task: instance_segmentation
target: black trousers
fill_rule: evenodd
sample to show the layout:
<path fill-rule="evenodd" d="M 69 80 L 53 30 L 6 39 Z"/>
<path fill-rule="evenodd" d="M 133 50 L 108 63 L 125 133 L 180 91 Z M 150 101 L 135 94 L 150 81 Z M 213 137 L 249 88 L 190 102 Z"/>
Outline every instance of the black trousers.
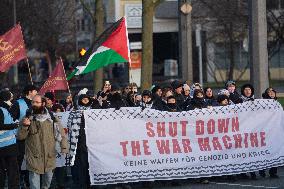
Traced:
<path fill-rule="evenodd" d="M 3 156 L 5 157 L 0 157 L 0 189 L 3 189 L 5 185 L 6 173 L 7 171 L 8 179 L 8 188 L 11 189 L 19 189 L 20 184 L 19 183 L 19 173 L 17 160 L 17 156 Z"/>
<path fill-rule="evenodd" d="M 66 178 L 67 176 L 66 167 L 56 167 L 54 173 L 56 179 L 57 187 L 60 188 L 65 188 Z"/>
<path fill-rule="evenodd" d="M 90 186 L 90 180 L 89 173 L 88 168 L 89 170 L 88 156 L 88 152 L 86 151 L 77 150 L 77 152 L 73 168 L 78 174 L 78 183 L 81 189 L 89 188 Z"/>
<path fill-rule="evenodd" d="M 26 170 L 21 170 L 21 167 L 24 160 L 25 150 L 25 140 L 17 140 L 17 144 L 18 150 L 19 153 L 17 159 L 18 157 L 18 164 L 19 168 L 20 178 L 22 178 L 26 185 L 29 186 L 29 172 Z"/>

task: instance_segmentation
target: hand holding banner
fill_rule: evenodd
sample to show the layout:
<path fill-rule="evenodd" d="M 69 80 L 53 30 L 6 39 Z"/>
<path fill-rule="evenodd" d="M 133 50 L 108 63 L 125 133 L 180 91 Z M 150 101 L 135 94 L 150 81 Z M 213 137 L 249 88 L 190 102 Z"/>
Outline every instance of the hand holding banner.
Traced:
<path fill-rule="evenodd" d="M 229 106 L 199 109 L 185 112 L 169 112 L 146 109 L 142 111 L 138 108 L 122 108 L 118 110 L 107 109 L 103 110 L 90 110 L 84 112 L 87 143 L 89 159 L 89 172 L 92 185 L 98 185 L 111 184 L 125 182 L 130 182 L 175 179 L 181 179 L 236 174 L 250 172 L 284 165 L 284 140 L 283 136 L 284 130 L 284 115 L 282 106 L 274 100 L 257 100 Z"/>

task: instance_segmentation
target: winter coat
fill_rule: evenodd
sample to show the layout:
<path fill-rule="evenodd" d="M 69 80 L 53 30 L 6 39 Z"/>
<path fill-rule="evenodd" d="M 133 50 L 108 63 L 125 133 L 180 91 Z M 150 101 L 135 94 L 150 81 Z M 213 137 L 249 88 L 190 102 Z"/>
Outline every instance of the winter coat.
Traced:
<path fill-rule="evenodd" d="M 45 113 L 38 116 L 32 114 L 28 117 L 31 121 L 31 125 L 27 127 L 20 124 L 17 137 L 20 141 L 25 139 L 25 149 L 27 170 L 34 172 L 38 174 L 43 174 L 52 170 L 56 168 L 56 141 L 57 137 L 56 128 L 58 128 L 60 132 L 62 139 L 60 143 L 61 151 L 63 153 L 68 153 L 68 148 L 67 139 L 64 131 L 58 118 L 54 116 L 54 124 L 52 118 L 49 112 L 45 108 Z"/>
<path fill-rule="evenodd" d="M 243 101 L 241 97 L 238 93 L 238 92 L 235 91 L 234 93 L 230 93 L 229 99 L 235 104 L 238 104 L 243 102 Z"/>
<path fill-rule="evenodd" d="M 213 97 L 211 98 L 205 98 L 205 100 L 208 106 L 218 106 L 218 104 L 217 100 Z"/>
<path fill-rule="evenodd" d="M 200 99 L 194 98 L 190 101 L 189 105 L 185 108 L 186 111 L 191 110 L 198 109 L 207 108 L 208 104 L 206 103 L 205 99 Z"/>
<path fill-rule="evenodd" d="M 180 107 L 182 107 L 184 103 L 185 99 L 183 95 L 181 94 L 174 93 L 174 96 L 176 100 L 177 105 Z"/>
<path fill-rule="evenodd" d="M 155 94 L 153 96 L 153 104 L 152 109 L 159 110 L 161 111 L 164 110 L 164 109 L 166 105 L 166 104 L 162 99 L 162 98 Z"/>

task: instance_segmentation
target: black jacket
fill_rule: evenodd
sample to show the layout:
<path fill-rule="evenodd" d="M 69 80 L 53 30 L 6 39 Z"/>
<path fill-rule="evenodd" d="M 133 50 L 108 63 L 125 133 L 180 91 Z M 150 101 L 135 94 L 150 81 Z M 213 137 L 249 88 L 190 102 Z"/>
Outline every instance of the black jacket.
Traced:
<path fill-rule="evenodd" d="M 152 109 L 159 110 L 161 111 L 165 109 L 166 104 L 162 99 L 162 98 L 155 94 L 153 94 L 153 104 Z"/>
<path fill-rule="evenodd" d="M 174 93 L 174 97 L 176 98 L 176 102 L 179 107 L 182 107 L 184 103 L 185 99 L 183 95 L 181 94 Z"/>
<path fill-rule="evenodd" d="M 243 101 L 241 97 L 238 93 L 238 92 L 235 91 L 234 93 L 230 93 L 229 99 L 235 104 L 238 104 L 243 102 Z"/>
<path fill-rule="evenodd" d="M 185 110 L 187 111 L 190 110 L 199 109 L 206 108 L 208 105 L 206 101 L 204 100 L 206 99 L 201 99 L 193 98 L 190 102 L 188 106 L 187 106 Z"/>

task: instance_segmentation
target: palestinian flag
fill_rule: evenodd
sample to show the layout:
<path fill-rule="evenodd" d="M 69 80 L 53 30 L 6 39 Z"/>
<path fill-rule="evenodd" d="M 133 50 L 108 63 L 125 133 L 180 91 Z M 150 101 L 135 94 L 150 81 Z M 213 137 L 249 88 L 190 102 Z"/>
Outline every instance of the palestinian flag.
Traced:
<path fill-rule="evenodd" d="M 118 63 L 123 63 L 130 62 L 130 58 L 127 28 L 126 21 L 125 17 L 123 17 L 107 29 L 103 33 L 93 44 L 87 51 L 78 64 L 75 69 L 67 78 L 69 80 L 74 76 L 84 74 L 91 72 L 108 65 Z"/>

